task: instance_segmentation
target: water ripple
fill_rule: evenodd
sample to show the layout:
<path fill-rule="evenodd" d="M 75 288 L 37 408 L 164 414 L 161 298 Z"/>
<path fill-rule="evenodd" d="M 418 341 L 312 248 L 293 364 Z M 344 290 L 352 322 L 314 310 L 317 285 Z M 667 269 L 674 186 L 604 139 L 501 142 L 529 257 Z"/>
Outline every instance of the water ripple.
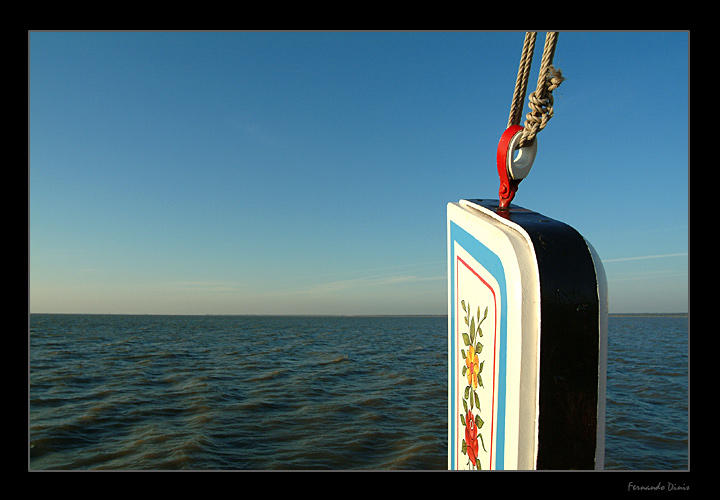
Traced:
<path fill-rule="evenodd" d="M 225 317 L 46 315 L 30 315 L 30 468 L 35 469 L 216 469 L 446 469 L 447 460 L 447 318 Z M 687 318 L 611 318 L 610 327 L 606 447 L 606 469 L 686 469 L 688 459 Z"/>

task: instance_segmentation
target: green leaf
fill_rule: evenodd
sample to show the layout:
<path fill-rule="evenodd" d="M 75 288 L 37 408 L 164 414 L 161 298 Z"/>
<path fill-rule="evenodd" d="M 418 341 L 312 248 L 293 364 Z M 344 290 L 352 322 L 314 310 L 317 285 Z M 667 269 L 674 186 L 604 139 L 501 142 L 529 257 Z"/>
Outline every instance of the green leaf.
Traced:
<path fill-rule="evenodd" d="M 460 419 L 463 426 L 466 426 L 467 425 L 465 419 L 464 415 L 462 414 L 460 414 Z"/>
<path fill-rule="evenodd" d="M 461 355 L 463 359 L 466 359 L 466 354 L 464 350 L 465 349 L 461 349 Z"/>
<path fill-rule="evenodd" d="M 461 446 L 461 450 L 463 454 L 467 454 L 467 445 L 464 439 L 463 440 Z"/>
<path fill-rule="evenodd" d="M 478 382 L 478 386 L 480 387 L 484 387 L 484 386 L 481 375 L 479 373 L 477 376 Z"/>
<path fill-rule="evenodd" d="M 462 400 L 465 413 L 469 412 L 468 411 L 467 403 L 465 399 Z"/>
<path fill-rule="evenodd" d="M 487 452 L 486 447 L 485 449 L 484 441 L 481 434 L 479 433 L 478 432 L 478 436 L 480 439 L 481 445 L 482 443 L 483 450 Z"/>
<path fill-rule="evenodd" d="M 469 395 L 470 389 L 470 385 L 466 386 L 464 393 L 464 398 L 467 399 Z"/>
<path fill-rule="evenodd" d="M 478 355 L 482 352 L 483 348 L 483 344 L 479 342 L 476 345 L 475 350 Z"/>
<path fill-rule="evenodd" d="M 488 306 L 486 306 L 483 317 L 483 322 L 486 318 L 488 313 Z"/>
<path fill-rule="evenodd" d="M 479 321 L 480 319 L 480 307 L 478 306 L 477 313 L 477 317 Z"/>
<path fill-rule="evenodd" d="M 478 324 L 477 331 L 478 336 L 482 337 L 483 335 L 481 327 Z"/>
<path fill-rule="evenodd" d="M 475 406 L 478 408 L 480 408 L 480 404 L 479 397 L 476 392 L 475 394 L 474 392 Z"/>
<path fill-rule="evenodd" d="M 467 346 L 471 345 L 471 341 L 470 338 L 467 333 L 462 333 L 462 337 L 464 342 Z"/>
<path fill-rule="evenodd" d="M 475 329 L 475 321 L 474 316 L 471 320 L 470 325 L 470 338 L 473 343 L 474 343 Z"/>
<path fill-rule="evenodd" d="M 466 309 L 465 302 L 463 299 L 461 302 L 461 305 L 464 311 L 468 311 Z"/>
<path fill-rule="evenodd" d="M 484 363 L 484 359 L 479 365 L 479 372 L 477 373 L 482 373 Z"/>
<path fill-rule="evenodd" d="M 478 414 L 475 418 L 475 423 L 477 428 L 480 429 L 481 429 L 484 424 L 484 422 L 480 415 Z"/>
<path fill-rule="evenodd" d="M 467 366 L 464 365 L 462 368 L 461 372 L 462 376 L 466 376 L 467 370 Z"/>

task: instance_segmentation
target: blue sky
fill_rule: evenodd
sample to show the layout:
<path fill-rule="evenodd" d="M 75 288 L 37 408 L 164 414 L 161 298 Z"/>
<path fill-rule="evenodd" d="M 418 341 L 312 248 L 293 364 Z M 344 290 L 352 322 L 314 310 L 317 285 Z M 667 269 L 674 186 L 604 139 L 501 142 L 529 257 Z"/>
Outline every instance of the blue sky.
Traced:
<path fill-rule="evenodd" d="M 507 122 L 525 32 L 34 33 L 29 33 L 29 307 L 31 312 L 202 314 L 446 314 L 446 204 L 464 198 L 497 198 L 496 147 Z M 688 194 L 689 32 L 561 32 L 554 61 L 567 79 L 555 92 L 555 116 L 538 136 L 538 156 L 513 203 L 570 224 L 592 243 L 603 260 L 610 287 L 610 312 L 685 312 L 688 308 Z M 535 89 L 544 33 L 539 35 L 529 85 Z"/>

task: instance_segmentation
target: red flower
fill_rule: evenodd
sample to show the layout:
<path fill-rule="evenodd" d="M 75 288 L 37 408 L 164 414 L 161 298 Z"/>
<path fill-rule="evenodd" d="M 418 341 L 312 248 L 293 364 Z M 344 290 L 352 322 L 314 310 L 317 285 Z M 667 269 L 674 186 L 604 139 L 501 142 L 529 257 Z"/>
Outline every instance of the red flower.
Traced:
<path fill-rule="evenodd" d="M 478 432 L 472 412 L 468 411 L 466 418 L 465 437 L 467 448 L 468 456 L 473 465 L 475 466 L 479 451 L 479 446 L 477 436 Z"/>

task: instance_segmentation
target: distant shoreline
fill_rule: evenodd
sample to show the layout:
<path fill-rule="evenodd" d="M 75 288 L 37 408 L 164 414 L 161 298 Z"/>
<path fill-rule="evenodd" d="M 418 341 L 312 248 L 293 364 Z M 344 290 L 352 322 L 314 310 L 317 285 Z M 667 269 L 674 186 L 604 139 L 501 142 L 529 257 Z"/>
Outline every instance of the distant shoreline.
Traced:
<path fill-rule="evenodd" d="M 200 317 L 205 316 L 234 316 L 257 317 L 366 317 L 370 318 L 375 317 L 395 317 L 402 318 L 425 317 L 429 318 L 434 317 L 447 317 L 447 314 L 344 314 L 338 314 L 334 315 L 330 314 L 180 314 L 158 313 L 57 313 L 51 312 L 49 313 L 29 312 L 28 315 L 71 315 L 124 316 L 196 316 Z M 690 313 L 609 313 L 608 317 L 688 317 Z"/>
<path fill-rule="evenodd" d="M 690 313 L 609 313 L 609 317 L 688 317 Z"/>

